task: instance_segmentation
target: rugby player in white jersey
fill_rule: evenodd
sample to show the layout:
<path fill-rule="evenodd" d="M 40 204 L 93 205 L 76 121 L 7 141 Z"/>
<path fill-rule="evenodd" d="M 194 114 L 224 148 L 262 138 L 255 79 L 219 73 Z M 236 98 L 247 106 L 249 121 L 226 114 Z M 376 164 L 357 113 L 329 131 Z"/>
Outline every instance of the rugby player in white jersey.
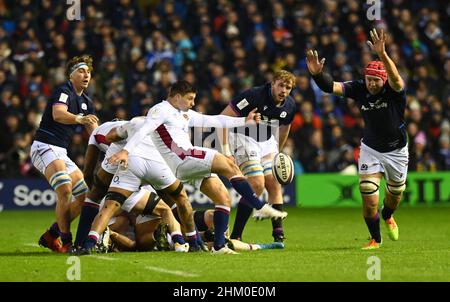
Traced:
<path fill-rule="evenodd" d="M 129 139 L 123 150 L 114 155 L 108 160 L 112 163 L 121 163 L 131 169 L 136 169 L 136 165 L 131 159 L 133 152 L 143 148 L 140 142 L 150 136 L 158 150 L 179 179 L 185 182 L 192 182 L 215 203 L 214 222 L 216 233 L 212 253 L 229 254 L 235 253 L 226 246 L 224 233 L 228 227 L 229 214 L 231 205 L 229 194 L 225 187 L 218 177 L 211 174 L 215 173 L 226 177 L 237 192 L 243 196 L 257 211 L 258 217 L 283 219 L 287 216 L 287 212 L 281 212 L 260 201 L 236 165 L 228 158 L 212 149 L 201 147 L 194 147 L 191 142 L 189 134 L 189 127 L 214 127 L 223 128 L 244 126 L 248 123 L 259 122 L 261 116 L 253 111 L 246 117 L 237 118 L 220 115 L 212 116 L 203 115 L 190 109 L 194 106 L 194 101 L 196 94 L 195 88 L 186 81 L 178 81 L 172 85 L 169 91 L 168 99 L 156 105 L 149 110 L 145 124 Z"/>

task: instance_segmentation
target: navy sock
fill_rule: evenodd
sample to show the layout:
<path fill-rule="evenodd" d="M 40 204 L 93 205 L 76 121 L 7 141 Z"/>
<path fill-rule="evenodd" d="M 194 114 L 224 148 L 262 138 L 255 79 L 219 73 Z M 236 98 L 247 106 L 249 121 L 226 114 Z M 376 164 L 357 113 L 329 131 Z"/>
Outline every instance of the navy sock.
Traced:
<path fill-rule="evenodd" d="M 49 229 L 49 233 L 50 233 L 52 237 L 57 238 L 60 236 L 60 232 L 59 227 L 57 223 L 58 222 L 54 222 L 50 227 Z"/>
<path fill-rule="evenodd" d="M 180 234 L 173 234 L 172 236 L 172 240 L 173 242 L 181 244 L 185 244 L 185 241 L 182 235 Z"/>
<path fill-rule="evenodd" d="M 248 205 L 253 208 L 260 209 L 264 206 L 264 202 L 263 202 L 258 198 L 249 184 L 244 177 L 237 176 L 230 178 L 230 182 L 233 187 L 243 198 Z"/>
<path fill-rule="evenodd" d="M 89 250 L 94 248 L 99 238 L 98 233 L 93 231 L 90 231 L 88 236 L 85 240 L 83 244 L 83 248 L 85 249 L 89 249 Z"/>
<path fill-rule="evenodd" d="M 272 235 L 275 237 L 280 236 L 284 236 L 283 228 L 282 223 L 282 219 L 271 219 L 272 223 L 273 230 Z M 272 207 L 273 208 L 277 210 L 282 211 L 283 205 L 281 204 L 273 204 Z"/>
<path fill-rule="evenodd" d="M 378 243 L 382 242 L 381 241 L 380 224 L 379 225 L 380 220 L 378 212 L 377 212 L 375 216 L 367 218 L 368 217 L 364 217 L 365 221 L 371 235 L 372 239 L 376 239 L 374 240 Z"/>
<path fill-rule="evenodd" d="M 189 243 L 190 247 L 195 247 L 193 248 L 199 247 L 198 240 L 197 232 L 195 230 L 194 232 L 188 233 L 186 233 L 187 241 Z"/>
<path fill-rule="evenodd" d="M 61 234 L 61 238 L 62 244 L 63 246 L 69 243 L 72 243 L 72 235 L 69 231 L 69 233 L 61 233 L 60 236 Z"/>
<path fill-rule="evenodd" d="M 230 208 L 225 206 L 216 206 L 215 208 L 213 220 L 214 222 L 214 228 L 215 232 L 214 241 L 214 249 L 217 250 L 221 249 L 225 244 L 225 238 L 224 234 L 227 229 L 228 225 L 229 218 Z"/>
<path fill-rule="evenodd" d="M 88 235 L 91 228 L 92 223 L 99 211 L 99 206 L 96 202 L 85 201 L 82 208 L 78 225 L 75 241 L 75 246 L 82 246 L 84 241 Z"/>
<path fill-rule="evenodd" d="M 385 205 L 384 204 L 382 211 L 382 218 L 385 220 L 389 219 L 389 217 L 390 219 L 395 210 L 390 208 Z"/>
<path fill-rule="evenodd" d="M 253 209 L 243 202 L 243 198 L 241 198 L 237 206 L 237 208 L 236 217 L 234 222 L 232 234 L 231 234 L 230 238 L 235 239 L 242 239 L 242 234 L 244 230 L 246 224 L 253 210 Z"/>

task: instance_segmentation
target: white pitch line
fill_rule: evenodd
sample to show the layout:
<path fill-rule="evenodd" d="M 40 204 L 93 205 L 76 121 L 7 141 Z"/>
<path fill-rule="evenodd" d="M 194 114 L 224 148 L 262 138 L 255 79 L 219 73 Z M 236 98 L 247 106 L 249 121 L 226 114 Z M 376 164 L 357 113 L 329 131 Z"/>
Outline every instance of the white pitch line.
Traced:
<path fill-rule="evenodd" d="M 171 274 L 184 277 L 199 277 L 199 275 L 195 274 L 193 274 L 181 271 L 171 270 L 166 269 L 152 266 L 145 266 L 146 269 L 158 272 L 164 273 Z"/>
<path fill-rule="evenodd" d="M 34 247 L 40 247 L 39 244 L 35 243 L 26 243 L 23 245 L 27 246 Z"/>
<path fill-rule="evenodd" d="M 103 260 L 112 261 L 116 261 L 120 259 L 104 256 L 90 255 L 90 257 L 99 259 Z"/>

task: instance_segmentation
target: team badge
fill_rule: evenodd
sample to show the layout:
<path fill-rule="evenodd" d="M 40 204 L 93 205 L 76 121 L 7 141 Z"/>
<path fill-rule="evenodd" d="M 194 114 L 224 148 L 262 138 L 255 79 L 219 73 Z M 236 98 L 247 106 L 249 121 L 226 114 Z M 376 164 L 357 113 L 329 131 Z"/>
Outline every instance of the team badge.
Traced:
<path fill-rule="evenodd" d="M 238 103 L 237 102 L 237 107 L 241 110 L 250 104 L 249 103 L 245 98 L 243 99 Z"/>
<path fill-rule="evenodd" d="M 84 103 L 81 104 L 81 109 L 83 110 L 87 110 L 87 105 Z"/>
<path fill-rule="evenodd" d="M 287 112 L 284 111 L 280 114 L 280 118 L 285 118 L 287 116 Z"/>
<path fill-rule="evenodd" d="M 151 111 L 150 115 L 153 119 L 157 119 L 159 115 L 159 108 L 155 108 Z"/>

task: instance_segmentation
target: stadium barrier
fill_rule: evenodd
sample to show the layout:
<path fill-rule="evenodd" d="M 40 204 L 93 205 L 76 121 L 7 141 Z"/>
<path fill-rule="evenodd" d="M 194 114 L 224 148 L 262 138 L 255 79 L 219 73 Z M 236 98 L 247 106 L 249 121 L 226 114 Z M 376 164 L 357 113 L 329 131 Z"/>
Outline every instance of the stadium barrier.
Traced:
<path fill-rule="evenodd" d="M 328 174 L 303 174 L 296 177 L 296 186 L 297 206 L 304 207 L 360 207 L 362 203 L 359 190 L 359 181 L 357 175 L 342 175 L 334 173 Z M 430 206 L 445 205 L 450 205 L 450 172 L 410 172 L 408 176 L 406 187 L 401 205 L 404 206 L 411 206 L 426 205 Z M 380 186 L 380 200 L 384 199 L 385 183 L 384 178 Z"/>
<path fill-rule="evenodd" d="M 285 204 L 289 206 L 310 207 L 361 207 L 358 176 L 354 175 L 344 175 L 332 173 L 324 174 L 305 174 L 297 175 L 292 183 L 283 187 Z M 56 202 L 56 194 L 44 179 L 0 179 L 0 210 L 39 209 L 53 209 Z M 450 172 L 423 173 L 413 172 L 408 174 L 407 186 L 404 195 L 402 206 L 410 206 L 425 205 L 429 206 L 450 205 Z M 191 184 L 186 184 L 185 187 L 193 206 L 197 208 L 204 207 L 211 207 L 212 203 L 206 196 L 197 190 Z M 240 197 L 227 181 L 223 181 L 230 192 L 233 208 L 238 202 Z M 380 201 L 384 196 L 384 179 L 380 186 Z M 266 191 L 263 196 L 264 201 L 267 196 Z"/>
<path fill-rule="evenodd" d="M 0 179 L 0 211 L 5 210 L 36 209 L 53 209 L 56 202 L 56 194 L 44 179 Z M 212 202 L 203 194 L 190 184 L 184 184 L 193 207 L 203 208 L 212 206 Z M 293 182 L 284 188 L 285 204 L 295 206 L 295 182 Z M 233 208 L 238 203 L 240 196 L 231 186 L 228 181 L 224 182 L 230 193 Z M 266 198 L 265 192 L 263 197 Z"/>

